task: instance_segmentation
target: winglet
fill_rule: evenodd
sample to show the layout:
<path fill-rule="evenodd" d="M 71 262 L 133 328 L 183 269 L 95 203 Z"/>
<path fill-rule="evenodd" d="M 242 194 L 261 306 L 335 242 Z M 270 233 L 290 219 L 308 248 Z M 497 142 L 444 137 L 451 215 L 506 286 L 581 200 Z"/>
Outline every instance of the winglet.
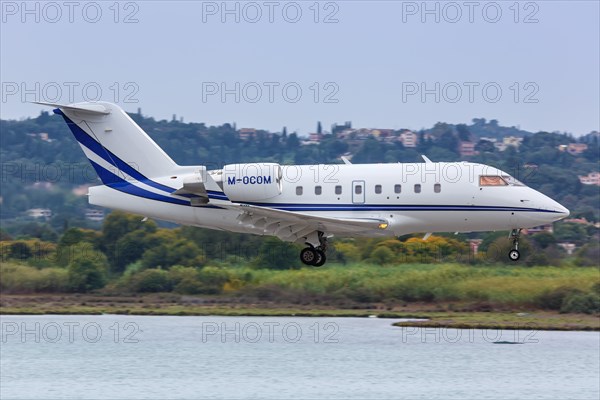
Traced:
<path fill-rule="evenodd" d="M 425 234 L 422 240 L 425 241 L 433 234 L 430 232 L 429 232 Z"/>
<path fill-rule="evenodd" d="M 42 102 L 31 102 L 33 103 L 46 106 L 57 107 L 57 108 L 87 113 L 93 114 L 106 115 L 110 114 L 110 110 L 101 104 L 87 103 L 74 104 L 66 105 L 54 103 Z"/>

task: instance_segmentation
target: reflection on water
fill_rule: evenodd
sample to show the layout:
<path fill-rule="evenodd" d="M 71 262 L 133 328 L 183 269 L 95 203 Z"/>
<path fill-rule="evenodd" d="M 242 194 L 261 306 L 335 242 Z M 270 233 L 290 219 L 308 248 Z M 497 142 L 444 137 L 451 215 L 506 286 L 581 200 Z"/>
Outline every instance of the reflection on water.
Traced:
<path fill-rule="evenodd" d="M 228 317 L 104 316 L 2 316 L 0 395 L 1 399 L 24 398 L 178 398 L 242 399 L 251 398 L 344 398 L 371 399 L 394 398 L 490 398 L 600 398 L 600 332 L 558 332 L 398 328 L 390 325 L 397 320 L 362 318 Z"/>

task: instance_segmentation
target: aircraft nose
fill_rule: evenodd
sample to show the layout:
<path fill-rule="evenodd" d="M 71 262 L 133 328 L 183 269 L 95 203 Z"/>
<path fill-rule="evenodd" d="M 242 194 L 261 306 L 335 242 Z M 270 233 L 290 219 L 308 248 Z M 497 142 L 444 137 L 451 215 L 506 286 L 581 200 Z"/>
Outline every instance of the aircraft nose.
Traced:
<path fill-rule="evenodd" d="M 556 210 L 559 214 L 561 218 L 565 218 L 569 216 L 570 215 L 570 211 L 565 207 L 558 203 L 556 203 L 557 207 Z"/>
<path fill-rule="evenodd" d="M 562 219 L 567 217 L 570 215 L 570 211 L 559 203 L 553 200 L 549 199 L 547 200 L 549 200 L 546 204 L 545 208 L 552 211 L 558 215 L 558 219 Z"/>

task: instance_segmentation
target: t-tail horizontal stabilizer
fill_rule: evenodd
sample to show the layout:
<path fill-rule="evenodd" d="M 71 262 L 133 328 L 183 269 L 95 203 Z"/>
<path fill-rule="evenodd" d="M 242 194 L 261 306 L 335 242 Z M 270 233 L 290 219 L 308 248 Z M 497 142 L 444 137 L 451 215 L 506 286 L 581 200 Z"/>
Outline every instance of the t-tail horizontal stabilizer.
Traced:
<path fill-rule="evenodd" d="M 101 104 L 88 103 L 76 104 L 78 103 L 67 105 L 44 102 L 33 102 L 33 103 L 67 110 L 100 115 L 106 115 L 110 114 L 110 110 Z"/>

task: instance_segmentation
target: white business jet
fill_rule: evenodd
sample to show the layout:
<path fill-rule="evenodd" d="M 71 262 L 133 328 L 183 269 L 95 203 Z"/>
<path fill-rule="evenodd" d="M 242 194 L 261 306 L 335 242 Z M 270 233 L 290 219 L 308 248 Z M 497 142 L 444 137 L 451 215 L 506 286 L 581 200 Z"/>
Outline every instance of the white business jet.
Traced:
<path fill-rule="evenodd" d="M 226 164 L 223 169 L 209 170 L 203 165 L 179 166 L 120 108 L 112 103 L 98 102 L 66 105 L 39 103 L 56 107 L 55 112 L 63 117 L 102 181 L 102 185 L 91 187 L 88 194 L 90 204 L 106 207 L 182 224 L 227 231 L 276 236 L 283 241 L 306 244 L 300 255 L 302 263 L 319 267 L 326 262 L 327 239 L 333 236 L 348 237 L 373 237 L 396 236 L 417 232 L 426 232 L 424 240 L 433 232 L 463 232 L 509 230 L 513 245 L 508 257 L 515 262 L 519 259 L 518 243 L 521 229 L 550 223 L 569 216 L 569 211 L 560 204 L 498 169 L 487 165 L 465 162 L 452 163 L 432 162 L 423 155 L 424 163 L 368 164 L 352 164 L 344 158 L 344 164 L 320 165 L 281 165 L 273 163 Z"/>

